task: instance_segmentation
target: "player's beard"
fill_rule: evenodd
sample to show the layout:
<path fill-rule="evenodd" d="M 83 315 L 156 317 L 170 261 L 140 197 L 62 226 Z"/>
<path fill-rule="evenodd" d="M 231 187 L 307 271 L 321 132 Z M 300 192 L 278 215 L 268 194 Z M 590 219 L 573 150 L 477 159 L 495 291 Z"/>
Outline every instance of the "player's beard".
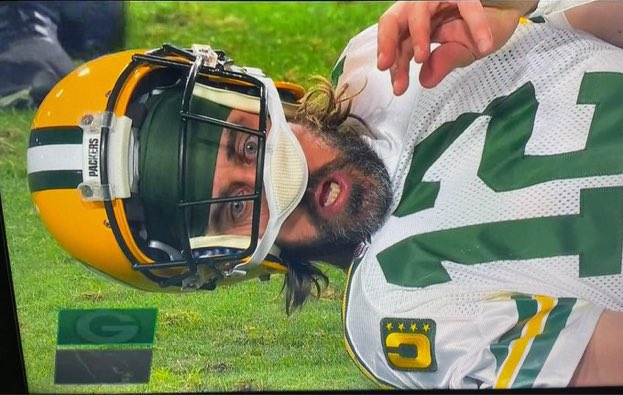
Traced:
<path fill-rule="evenodd" d="M 317 239 L 282 246 L 283 251 L 290 256 L 302 261 L 324 260 L 336 255 L 343 256 L 345 252 L 352 252 L 355 247 L 372 236 L 386 220 L 391 205 L 393 193 L 387 170 L 378 155 L 360 138 L 351 134 L 338 134 L 324 135 L 318 134 L 326 143 L 340 150 L 340 156 L 310 175 L 307 191 L 300 205 L 307 212 L 318 234 Z M 348 200 L 342 211 L 328 220 L 317 213 L 313 195 L 320 182 L 333 172 L 339 170 L 344 171 L 350 176 L 351 188 Z"/>

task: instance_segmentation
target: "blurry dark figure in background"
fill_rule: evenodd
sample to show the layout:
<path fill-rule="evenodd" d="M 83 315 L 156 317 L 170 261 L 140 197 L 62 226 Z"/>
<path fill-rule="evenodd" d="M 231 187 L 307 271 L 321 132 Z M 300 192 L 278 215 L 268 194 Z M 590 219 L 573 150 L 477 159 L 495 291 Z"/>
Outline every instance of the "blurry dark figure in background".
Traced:
<path fill-rule="evenodd" d="M 63 1 L 56 4 L 60 4 L 61 22 L 58 28 L 58 37 L 61 44 L 71 58 L 86 61 L 114 51 L 123 50 L 125 38 L 126 10 L 125 1 Z"/>
<path fill-rule="evenodd" d="M 10 1 L 0 3 L 0 82 L 0 108 L 11 107 L 25 108 L 38 106 L 51 88 L 64 76 L 75 68 L 72 58 L 81 63 L 107 53 L 123 49 L 125 37 L 125 19 L 126 7 L 123 1 Z"/>

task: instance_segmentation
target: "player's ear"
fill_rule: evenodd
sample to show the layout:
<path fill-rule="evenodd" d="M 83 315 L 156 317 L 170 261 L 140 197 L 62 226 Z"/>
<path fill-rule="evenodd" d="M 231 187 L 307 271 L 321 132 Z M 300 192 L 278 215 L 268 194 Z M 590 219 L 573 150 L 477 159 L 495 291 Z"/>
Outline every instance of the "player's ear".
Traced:
<path fill-rule="evenodd" d="M 356 136 L 367 136 L 373 138 L 372 130 L 369 124 L 365 122 L 362 118 L 353 114 L 349 114 L 345 121 L 338 127 L 340 132 L 352 134 Z"/>

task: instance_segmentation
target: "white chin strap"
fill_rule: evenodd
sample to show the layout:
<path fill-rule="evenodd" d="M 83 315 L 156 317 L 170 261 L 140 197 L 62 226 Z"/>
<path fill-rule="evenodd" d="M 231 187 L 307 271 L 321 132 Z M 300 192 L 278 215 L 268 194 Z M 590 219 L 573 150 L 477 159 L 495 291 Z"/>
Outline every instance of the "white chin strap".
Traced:
<path fill-rule="evenodd" d="M 266 89 L 268 111 L 271 122 L 271 128 L 266 141 L 264 172 L 263 176 L 264 190 L 267 199 L 269 212 L 269 220 L 265 231 L 249 261 L 236 266 L 232 272 L 243 271 L 247 268 L 258 266 L 264 259 L 275 242 L 283 223 L 303 198 L 308 182 L 308 171 L 307 162 L 302 149 L 297 139 L 287 123 L 279 94 L 272 80 L 264 77 L 257 77 L 263 82 Z"/>

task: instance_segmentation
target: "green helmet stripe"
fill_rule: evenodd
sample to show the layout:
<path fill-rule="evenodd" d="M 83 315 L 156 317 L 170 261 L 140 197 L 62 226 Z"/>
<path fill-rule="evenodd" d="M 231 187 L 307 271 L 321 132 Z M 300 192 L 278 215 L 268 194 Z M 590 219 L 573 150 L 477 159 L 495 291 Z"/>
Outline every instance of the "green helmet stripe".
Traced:
<path fill-rule="evenodd" d="M 33 147 L 45 145 L 70 144 L 82 144 L 82 129 L 78 127 L 69 127 L 46 128 L 36 129 L 31 131 L 29 142 L 29 147 Z"/>
<path fill-rule="evenodd" d="M 28 174 L 28 182 L 31 193 L 44 190 L 59 189 L 75 189 L 83 180 L 81 170 L 55 170 L 53 171 L 42 171 Z"/>

